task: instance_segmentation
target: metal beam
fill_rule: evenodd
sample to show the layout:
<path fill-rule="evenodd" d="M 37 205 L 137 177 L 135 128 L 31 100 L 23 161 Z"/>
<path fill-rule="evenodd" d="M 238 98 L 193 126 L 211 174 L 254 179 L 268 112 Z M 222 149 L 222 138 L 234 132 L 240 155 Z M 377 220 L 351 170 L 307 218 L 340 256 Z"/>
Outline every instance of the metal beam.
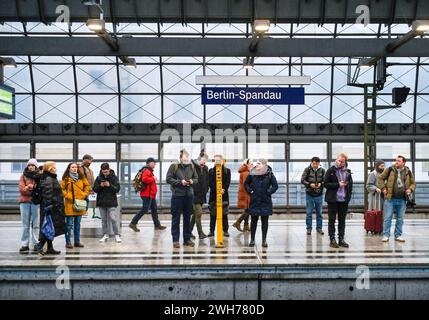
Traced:
<path fill-rule="evenodd" d="M 114 52 L 107 44 L 95 37 L 18 37 L 9 36 L 1 38 L 0 47 L 0 55 L 74 56 L 120 56 L 124 55 L 135 56 L 214 56 L 237 57 L 249 55 L 249 39 L 225 38 L 118 38 L 119 50 Z M 258 47 L 258 56 L 271 57 L 282 57 L 286 56 L 299 57 L 326 57 L 369 56 L 380 57 L 386 55 L 394 57 L 429 57 L 429 39 L 415 39 L 390 54 L 386 53 L 386 46 L 392 41 L 388 39 L 332 39 L 296 38 L 292 39 L 266 38 Z"/>

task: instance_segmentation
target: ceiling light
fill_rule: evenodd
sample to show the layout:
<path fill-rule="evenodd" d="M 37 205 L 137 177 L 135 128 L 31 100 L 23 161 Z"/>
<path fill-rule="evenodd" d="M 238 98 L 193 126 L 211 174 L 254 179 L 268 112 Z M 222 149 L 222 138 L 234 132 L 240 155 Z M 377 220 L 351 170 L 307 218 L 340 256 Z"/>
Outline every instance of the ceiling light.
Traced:
<path fill-rule="evenodd" d="M 270 21 L 268 20 L 254 20 L 253 25 L 253 27 L 256 33 L 264 33 L 268 31 L 270 27 Z"/>
<path fill-rule="evenodd" d="M 243 59 L 243 68 L 246 69 L 253 69 L 254 65 L 254 57 L 247 57 Z"/>
<path fill-rule="evenodd" d="M 7 68 L 15 68 L 17 67 L 16 63 L 14 59 L 9 57 L 0 57 L 0 65 Z"/>
<path fill-rule="evenodd" d="M 105 29 L 105 21 L 102 19 L 88 19 L 86 23 L 87 27 L 91 30 L 95 32 L 100 31 L 106 30 Z"/>
<path fill-rule="evenodd" d="M 429 31 L 429 20 L 417 20 L 413 22 L 413 26 L 412 27 L 415 32 L 420 33 L 424 33 Z"/>
<path fill-rule="evenodd" d="M 123 61 L 123 65 L 128 68 L 136 68 L 136 62 L 135 58 L 124 57 L 122 60 Z"/>

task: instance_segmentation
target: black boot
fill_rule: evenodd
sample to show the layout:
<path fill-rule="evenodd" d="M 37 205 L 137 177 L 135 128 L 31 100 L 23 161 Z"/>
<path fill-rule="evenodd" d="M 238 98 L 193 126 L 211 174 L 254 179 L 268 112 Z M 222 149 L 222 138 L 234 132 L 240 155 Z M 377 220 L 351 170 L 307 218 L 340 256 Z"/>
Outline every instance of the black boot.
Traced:
<path fill-rule="evenodd" d="M 338 245 L 341 247 L 348 248 L 349 248 L 349 244 L 344 241 L 344 239 L 340 238 L 339 241 Z"/>
<path fill-rule="evenodd" d="M 268 246 L 267 241 L 266 243 L 266 239 L 263 239 L 262 242 L 262 247 L 267 248 Z"/>
<path fill-rule="evenodd" d="M 331 238 L 330 243 L 330 247 L 333 248 L 339 248 L 339 246 L 335 239 L 333 238 Z"/>
<path fill-rule="evenodd" d="M 254 247 L 255 245 L 255 240 L 253 239 L 252 238 L 249 244 L 249 247 Z"/>
<path fill-rule="evenodd" d="M 48 248 L 46 254 L 54 255 L 58 255 L 62 252 L 60 251 L 58 251 L 53 248 L 53 244 L 52 241 L 48 241 Z"/>

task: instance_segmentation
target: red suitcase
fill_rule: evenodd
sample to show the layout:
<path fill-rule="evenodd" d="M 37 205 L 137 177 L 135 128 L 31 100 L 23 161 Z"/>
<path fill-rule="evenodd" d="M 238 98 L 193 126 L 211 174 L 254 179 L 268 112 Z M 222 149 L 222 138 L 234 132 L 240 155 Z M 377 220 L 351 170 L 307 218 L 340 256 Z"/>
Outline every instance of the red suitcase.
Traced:
<path fill-rule="evenodd" d="M 383 212 L 384 211 L 380 210 L 381 206 L 381 196 L 379 193 L 378 198 L 378 203 L 377 210 L 368 210 L 365 214 L 365 222 L 364 227 L 368 234 L 370 232 L 374 234 L 382 234 L 383 228 Z"/>

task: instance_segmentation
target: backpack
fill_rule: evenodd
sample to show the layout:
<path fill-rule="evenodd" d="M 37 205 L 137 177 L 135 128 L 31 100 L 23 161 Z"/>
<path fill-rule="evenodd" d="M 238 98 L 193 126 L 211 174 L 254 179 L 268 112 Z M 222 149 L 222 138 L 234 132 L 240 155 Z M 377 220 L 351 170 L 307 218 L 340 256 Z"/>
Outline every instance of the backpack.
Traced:
<path fill-rule="evenodd" d="M 135 176 L 133 180 L 133 186 L 136 194 L 137 193 L 143 191 L 147 186 L 141 179 L 143 172 L 143 171 L 147 169 L 147 167 L 142 167 Z"/>

